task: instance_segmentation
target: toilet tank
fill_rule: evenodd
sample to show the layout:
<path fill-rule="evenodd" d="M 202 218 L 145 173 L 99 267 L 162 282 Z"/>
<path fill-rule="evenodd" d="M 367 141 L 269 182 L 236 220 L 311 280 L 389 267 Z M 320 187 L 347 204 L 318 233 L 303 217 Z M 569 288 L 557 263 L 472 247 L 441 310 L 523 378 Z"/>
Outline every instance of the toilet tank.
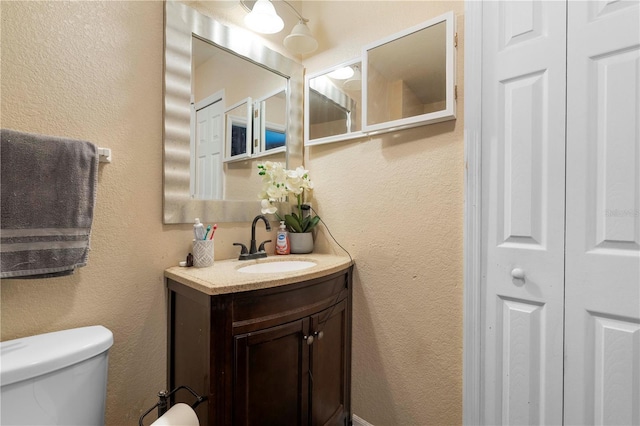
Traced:
<path fill-rule="evenodd" d="M 88 326 L 0 342 L 0 425 L 104 425 L 108 361 L 108 351 L 113 343 L 113 333 L 103 326 Z"/>

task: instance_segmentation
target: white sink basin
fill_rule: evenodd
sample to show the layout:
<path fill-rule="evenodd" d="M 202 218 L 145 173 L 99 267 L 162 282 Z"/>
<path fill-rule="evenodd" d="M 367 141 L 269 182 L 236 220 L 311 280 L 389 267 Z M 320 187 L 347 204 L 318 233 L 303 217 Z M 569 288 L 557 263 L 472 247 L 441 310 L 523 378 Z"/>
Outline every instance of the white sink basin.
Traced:
<path fill-rule="evenodd" d="M 317 265 L 316 263 L 311 261 L 290 261 L 277 261 L 253 264 L 239 268 L 237 272 L 248 273 L 276 273 L 296 271 L 306 269 Z"/>

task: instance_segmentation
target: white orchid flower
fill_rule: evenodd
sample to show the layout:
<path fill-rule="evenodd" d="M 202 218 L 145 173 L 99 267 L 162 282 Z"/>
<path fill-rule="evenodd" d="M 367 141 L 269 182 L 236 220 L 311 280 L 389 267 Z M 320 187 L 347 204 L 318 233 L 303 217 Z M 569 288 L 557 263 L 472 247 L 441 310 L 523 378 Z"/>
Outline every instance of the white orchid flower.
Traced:
<path fill-rule="evenodd" d="M 286 182 L 286 186 L 289 191 L 290 192 L 296 195 L 302 193 L 303 189 L 303 183 L 302 179 L 296 176 L 293 176 L 289 175 Z"/>
<path fill-rule="evenodd" d="M 295 169 L 289 170 L 281 163 L 268 161 L 258 165 L 259 175 L 262 176 L 263 183 L 262 190 L 258 197 L 261 199 L 261 210 L 263 214 L 277 214 L 277 207 L 272 204 L 275 202 L 280 202 L 285 201 L 289 196 L 289 202 L 296 203 L 297 214 L 293 216 L 300 226 L 289 229 L 304 229 L 305 231 L 298 230 L 297 232 L 305 232 L 317 225 L 318 221 L 315 217 L 311 226 L 309 218 L 303 218 L 302 209 L 302 205 L 305 201 L 305 191 L 311 191 L 314 186 L 309 177 L 309 171 L 300 166 Z M 285 217 L 291 217 L 292 215 L 285 215 Z"/>
<path fill-rule="evenodd" d="M 305 178 L 305 176 L 308 176 L 308 170 L 305 170 L 303 167 L 299 166 L 294 170 L 289 170 L 288 172 L 288 176 L 294 178 L 292 177 L 297 177 L 301 179 Z"/>
<path fill-rule="evenodd" d="M 262 199 L 261 204 L 261 210 L 262 214 L 275 214 L 277 210 L 277 207 L 272 205 L 270 201 L 266 199 Z"/>
<path fill-rule="evenodd" d="M 284 185 L 280 185 L 278 186 L 274 185 L 270 185 L 265 188 L 266 196 L 267 194 L 268 198 L 274 200 L 274 199 L 278 199 L 278 200 L 283 198 L 286 197 L 287 193 L 286 186 Z"/>

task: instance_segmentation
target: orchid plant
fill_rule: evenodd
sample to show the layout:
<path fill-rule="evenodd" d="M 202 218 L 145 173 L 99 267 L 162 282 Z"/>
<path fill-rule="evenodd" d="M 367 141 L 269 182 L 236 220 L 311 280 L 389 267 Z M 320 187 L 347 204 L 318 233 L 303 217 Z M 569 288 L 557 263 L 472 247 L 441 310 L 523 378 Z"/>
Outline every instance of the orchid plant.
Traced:
<path fill-rule="evenodd" d="M 303 217 L 302 211 L 305 200 L 305 192 L 310 192 L 313 188 L 313 184 L 309 178 L 309 172 L 302 167 L 298 167 L 294 170 L 289 170 L 285 169 L 282 163 L 268 161 L 263 164 L 258 164 L 258 174 L 262 176 L 263 180 L 263 187 L 260 196 L 262 209 L 261 210 L 263 214 L 275 214 L 280 221 L 284 220 L 285 224 L 290 231 L 294 233 L 301 233 L 310 232 L 320 221 L 320 217 L 308 215 Z M 297 203 L 297 214 L 294 210 L 291 214 L 285 214 L 283 219 L 277 212 L 277 207 L 272 203 L 285 201 L 287 196 L 295 196 Z"/>

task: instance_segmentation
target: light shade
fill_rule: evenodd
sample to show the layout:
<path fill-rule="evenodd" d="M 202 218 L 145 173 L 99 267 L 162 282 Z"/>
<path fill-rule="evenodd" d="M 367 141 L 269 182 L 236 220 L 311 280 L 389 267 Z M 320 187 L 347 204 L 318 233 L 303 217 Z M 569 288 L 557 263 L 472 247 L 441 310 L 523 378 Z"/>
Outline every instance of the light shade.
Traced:
<path fill-rule="evenodd" d="M 343 87 L 347 90 L 358 91 L 362 90 L 362 77 L 360 69 L 358 65 L 353 65 L 354 72 L 353 76 L 344 82 Z"/>
<path fill-rule="evenodd" d="M 335 70 L 329 73 L 328 77 L 339 80 L 345 80 L 353 76 L 354 72 L 353 68 L 347 66 Z"/>
<path fill-rule="evenodd" d="M 277 13 L 274 7 L 269 0 L 257 0 L 250 13 L 245 16 L 244 21 L 249 28 L 256 32 L 264 34 L 271 34 L 276 33 L 282 30 L 284 26 L 284 22 Z"/>
<path fill-rule="evenodd" d="M 284 46 L 293 53 L 298 54 L 304 54 L 312 52 L 316 50 L 318 46 L 318 43 L 312 35 L 308 27 L 303 21 L 295 25 L 291 33 L 284 40 Z"/>

